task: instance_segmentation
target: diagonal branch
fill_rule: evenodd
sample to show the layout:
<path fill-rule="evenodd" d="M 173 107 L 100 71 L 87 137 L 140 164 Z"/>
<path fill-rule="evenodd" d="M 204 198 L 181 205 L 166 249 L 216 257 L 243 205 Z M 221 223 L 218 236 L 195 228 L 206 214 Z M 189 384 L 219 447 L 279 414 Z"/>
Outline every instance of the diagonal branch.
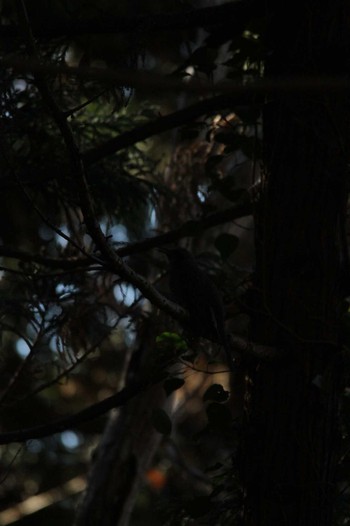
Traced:
<path fill-rule="evenodd" d="M 231 207 L 208 215 L 196 220 L 190 220 L 186 222 L 179 227 L 175 229 L 157 236 L 146 238 L 141 241 L 117 249 L 117 254 L 123 257 L 137 253 L 140 253 L 155 248 L 171 243 L 175 243 L 181 239 L 198 235 L 199 232 L 221 225 L 252 214 L 253 210 L 253 206 L 247 193 L 245 198 Z"/>
<path fill-rule="evenodd" d="M 252 205 L 247 195 L 247 198 L 229 208 L 208 215 L 200 219 L 188 221 L 176 229 L 152 237 L 146 238 L 141 241 L 118 248 L 115 252 L 118 256 L 123 257 L 143 252 L 171 243 L 175 243 L 181 239 L 195 235 L 200 231 L 204 231 L 251 214 L 252 212 Z M 0 257 L 17 259 L 24 262 L 29 262 L 36 263 L 44 267 L 69 271 L 73 271 L 80 268 L 85 268 L 96 263 L 94 258 L 70 257 L 56 258 L 28 252 L 10 247 L 0 245 Z"/>
<path fill-rule="evenodd" d="M 206 99 L 183 109 L 179 110 L 133 129 L 107 141 L 99 146 L 89 150 L 83 154 L 83 158 L 86 165 L 92 164 L 107 156 L 115 153 L 140 141 L 143 141 L 151 137 L 187 123 L 203 115 L 208 115 L 214 113 L 227 107 L 232 107 L 233 104 L 242 104 L 243 97 L 238 98 L 227 95 L 218 95 L 218 96 Z M 245 103 L 248 97 L 244 97 Z"/>
<path fill-rule="evenodd" d="M 158 383 L 159 379 L 155 378 L 154 380 L 139 382 L 132 382 L 120 391 L 102 401 L 92 405 L 81 411 L 75 414 L 64 417 L 53 422 L 32 427 L 8 432 L 0 433 L 0 445 L 16 442 L 23 442 L 27 440 L 42 438 L 72 428 L 101 416 L 112 409 L 125 405 L 130 400 L 143 392 L 149 387 Z M 286 358 L 286 355 L 279 350 L 272 347 L 253 343 L 238 336 L 231 336 L 230 343 L 233 349 L 244 356 L 250 357 L 265 362 L 269 363 Z"/>
<path fill-rule="evenodd" d="M 128 385 L 120 391 L 102 401 L 92 405 L 85 409 L 75 414 L 64 417 L 50 423 L 10 432 L 0 433 L 0 445 L 16 442 L 23 442 L 30 439 L 41 438 L 63 431 L 89 421 L 102 415 L 114 408 L 120 407 L 125 404 L 131 399 L 146 389 L 147 384 L 138 382 Z"/>
<path fill-rule="evenodd" d="M 82 213 L 87 230 L 101 254 L 105 260 L 105 268 L 116 274 L 139 289 L 145 297 L 152 303 L 180 321 L 188 320 L 188 314 L 184 309 L 167 299 L 161 294 L 145 279 L 127 265 L 108 243 L 96 219 L 92 200 L 86 179 L 84 163 L 76 143 L 71 129 L 64 114 L 57 105 L 47 85 L 43 76 L 40 72 L 35 72 L 34 79 L 43 99 L 62 135 L 70 160 L 73 173 L 77 181 Z M 38 54 L 25 7 L 24 0 L 17 0 L 17 5 L 30 56 L 39 61 Z"/>

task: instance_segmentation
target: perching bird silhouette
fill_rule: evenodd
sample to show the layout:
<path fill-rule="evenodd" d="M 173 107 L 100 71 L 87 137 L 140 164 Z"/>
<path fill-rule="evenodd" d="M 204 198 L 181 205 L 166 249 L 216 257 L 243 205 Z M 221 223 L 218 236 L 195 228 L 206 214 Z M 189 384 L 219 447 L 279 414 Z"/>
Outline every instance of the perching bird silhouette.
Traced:
<path fill-rule="evenodd" d="M 161 248 L 159 250 L 167 255 L 169 262 L 169 285 L 173 300 L 189 311 L 190 318 L 189 327 L 190 332 L 198 336 L 201 336 L 220 343 L 225 351 L 228 365 L 233 371 L 233 359 L 225 330 L 224 317 L 224 309 L 222 299 L 218 290 L 214 284 L 204 271 L 199 267 L 193 255 L 187 250 L 183 248 Z"/>

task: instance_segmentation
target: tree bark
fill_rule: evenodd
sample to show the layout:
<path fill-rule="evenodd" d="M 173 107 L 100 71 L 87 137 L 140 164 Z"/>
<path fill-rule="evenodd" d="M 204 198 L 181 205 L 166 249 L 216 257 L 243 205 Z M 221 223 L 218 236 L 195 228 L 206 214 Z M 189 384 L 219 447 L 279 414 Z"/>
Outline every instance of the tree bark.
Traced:
<path fill-rule="evenodd" d="M 152 410 L 162 408 L 171 412 L 172 408 L 172 397 L 167 398 L 161 384 L 156 384 L 120 408 L 111 415 L 100 442 L 97 448 L 89 470 L 88 485 L 78 508 L 75 522 L 76 526 L 128 526 L 137 495 L 144 476 L 160 443 L 162 436 L 154 427 L 152 423 Z M 145 377 L 151 373 L 152 358 L 150 356 L 157 330 L 152 322 L 145 322 L 140 338 L 141 343 L 139 349 L 133 353 L 130 362 L 126 364 L 126 382 Z M 155 363 L 153 373 L 158 365 Z"/>
<path fill-rule="evenodd" d="M 159 445 L 162 436 L 154 428 L 151 423 L 151 416 L 152 408 L 159 407 L 160 401 L 165 397 L 163 387 L 158 385 L 152 388 L 140 398 L 131 401 L 124 407 L 111 416 L 95 455 L 89 476 L 88 487 L 79 508 L 76 522 L 76 526 L 93 526 L 97 524 L 104 526 L 128 526 L 131 515 L 142 479 Z"/>
<path fill-rule="evenodd" d="M 335 497 L 335 475 L 339 441 L 338 424 L 341 390 L 341 359 L 339 333 L 342 300 L 341 269 L 344 248 L 341 244 L 340 230 L 345 220 L 347 166 L 349 161 L 345 146 L 349 137 L 349 101 L 325 92 L 313 95 L 285 95 L 272 98 L 267 102 L 264 114 L 264 151 L 265 173 L 260 204 L 256 214 L 257 240 L 256 305 L 252 325 L 253 339 L 259 343 L 276 346 L 286 352 L 286 360 L 277 364 L 263 364 L 251 371 L 252 387 L 248 412 L 242 473 L 246 490 L 245 525 L 270 526 L 274 524 L 289 526 L 331 526 Z M 320 10 L 316 2 L 267 2 L 267 17 L 271 26 L 267 29 L 269 57 L 265 74 L 279 77 L 305 74 L 309 76 L 340 75 L 348 57 L 349 47 L 344 26 L 346 19 L 342 1 L 330 2 Z"/>

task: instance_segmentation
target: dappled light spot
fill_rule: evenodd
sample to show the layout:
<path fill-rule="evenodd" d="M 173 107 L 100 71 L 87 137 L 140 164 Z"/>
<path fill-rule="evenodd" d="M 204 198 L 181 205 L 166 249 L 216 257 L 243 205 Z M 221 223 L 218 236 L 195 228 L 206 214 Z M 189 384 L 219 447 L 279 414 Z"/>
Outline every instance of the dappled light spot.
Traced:
<path fill-rule="evenodd" d="M 29 346 L 23 338 L 21 338 L 17 340 L 16 345 L 16 350 L 19 355 L 24 359 L 28 356 L 30 352 L 30 348 Z"/>
<path fill-rule="evenodd" d="M 60 439 L 64 447 L 71 450 L 76 448 L 80 445 L 81 441 L 79 436 L 76 432 L 69 430 L 62 432 L 60 436 Z"/>

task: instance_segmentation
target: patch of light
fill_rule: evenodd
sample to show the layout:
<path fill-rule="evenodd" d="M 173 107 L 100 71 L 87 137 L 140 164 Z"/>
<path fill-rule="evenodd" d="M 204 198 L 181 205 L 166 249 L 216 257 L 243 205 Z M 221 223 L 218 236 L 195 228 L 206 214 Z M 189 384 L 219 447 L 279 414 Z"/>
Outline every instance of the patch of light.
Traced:
<path fill-rule="evenodd" d="M 64 237 L 59 234 L 56 234 L 55 237 L 57 243 L 60 247 L 64 248 L 67 246 L 68 242 Z M 60 228 L 60 229 L 64 235 L 68 236 L 69 234 L 69 232 L 66 226 L 64 225 L 63 224 Z"/>
<path fill-rule="evenodd" d="M 50 338 L 49 345 L 49 349 L 55 354 L 59 354 L 60 352 L 61 344 L 59 343 L 60 341 L 59 337 L 55 336 L 53 336 Z"/>
<path fill-rule="evenodd" d="M 185 73 L 186 72 L 188 76 L 193 76 L 195 72 L 195 70 L 193 66 L 189 66 L 185 69 Z"/>
<path fill-rule="evenodd" d="M 58 283 L 60 284 L 57 284 L 56 289 L 56 293 L 59 295 L 65 292 L 66 288 L 66 285 L 62 283 Z"/>
<path fill-rule="evenodd" d="M 61 306 L 59 305 L 54 304 L 52 305 L 51 305 L 48 311 L 47 321 L 50 322 L 54 321 L 62 314 L 63 310 Z"/>
<path fill-rule="evenodd" d="M 124 225 L 120 224 L 116 224 L 111 228 L 110 232 L 113 237 L 113 240 L 120 243 L 126 242 L 130 241 L 127 234 L 127 230 Z"/>
<path fill-rule="evenodd" d="M 256 40 L 260 39 L 259 38 L 259 34 L 251 32 L 252 31 L 246 30 L 243 33 L 243 37 L 247 39 Z"/>
<path fill-rule="evenodd" d="M 76 291 L 76 289 L 75 285 L 71 284 L 58 283 L 56 286 L 55 291 L 56 289 L 56 294 L 60 296 L 60 299 L 62 299 Z"/>
<path fill-rule="evenodd" d="M 37 304 L 32 305 L 32 312 L 35 314 L 36 318 L 36 319 L 41 320 L 42 314 L 46 311 L 44 303 L 40 302 L 35 303 Z"/>
<path fill-rule="evenodd" d="M 104 236 L 107 236 L 108 234 L 108 225 L 106 221 L 101 221 L 100 224 L 100 228 Z"/>
<path fill-rule="evenodd" d="M 27 87 L 27 83 L 22 79 L 15 79 L 13 83 L 15 90 L 18 92 L 24 91 Z"/>
<path fill-rule="evenodd" d="M 136 336 L 135 331 L 129 329 L 125 331 L 125 342 L 127 346 L 131 346 L 135 343 L 136 339 Z"/>
<path fill-rule="evenodd" d="M 207 195 L 207 191 L 206 187 L 200 185 L 198 188 L 197 192 L 197 196 L 201 203 L 203 203 L 206 201 Z"/>
<path fill-rule="evenodd" d="M 23 338 L 21 338 L 17 340 L 16 345 L 16 351 L 20 356 L 20 357 L 24 359 L 28 356 L 30 352 L 30 348 L 26 342 Z"/>
<path fill-rule="evenodd" d="M 81 440 L 78 434 L 73 431 L 69 430 L 65 431 L 60 434 L 60 439 L 64 447 L 68 449 L 73 449 L 77 448 L 80 444 Z"/>
<path fill-rule="evenodd" d="M 130 322 L 130 317 L 127 317 L 122 320 L 121 321 L 120 326 L 123 330 L 124 339 L 125 343 L 127 346 L 131 346 L 135 343 L 136 339 L 136 334 L 132 324 Z"/>
<path fill-rule="evenodd" d="M 134 89 L 131 87 L 127 86 L 123 86 L 123 88 L 122 89 L 124 98 L 128 101 L 130 100 L 134 92 Z"/>
<path fill-rule="evenodd" d="M 155 229 L 157 225 L 157 218 L 155 208 L 152 208 L 150 215 L 150 227 L 151 229 Z"/>
<path fill-rule="evenodd" d="M 118 302 L 124 303 L 125 306 L 131 306 L 134 302 L 137 297 L 136 293 L 136 289 L 131 285 L 123 283 L 115 286 L 113 292 L 115 297 Z"/>
<path fill-rule="evenodd" d="M 36 439 L 34 439 L 27 442 L 26 447 L 30 453 L 38 453 L 43 449 L 43 445 L 42 442 Z"/>
<path fill-rule="evenodd" d="M 50 228 L 46 225 L 42 225 L 39 229 L 39 236 L 45 241 L 50 241 L 53 237 L 53 232 L 51 228 Z"/>

